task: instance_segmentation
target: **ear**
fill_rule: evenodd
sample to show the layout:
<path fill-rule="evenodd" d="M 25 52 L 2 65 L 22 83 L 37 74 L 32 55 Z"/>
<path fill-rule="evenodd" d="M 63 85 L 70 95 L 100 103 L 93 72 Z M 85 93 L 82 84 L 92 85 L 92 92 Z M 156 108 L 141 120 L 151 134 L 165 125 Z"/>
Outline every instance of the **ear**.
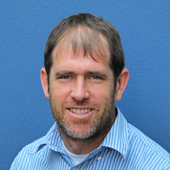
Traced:
<path fill-rule="evenodd" d="M 41 83 L 44 93 L 45 97 L 48 98 L 49 98 L 48 85 L 48 77 L 46 71 L 45 67 L 44 69 L 43 67 L 40 72 Z"/>
<path fill-rule="evenodd" d="M 117 100 L 117 101 L 121 99 L 122 97 L 122 95 L 127 85 L 129 78 L 129 71 L 127 69 L 123 69 L 119 77 L 118 78 L 116 85 L 116 87 L 115 100 Z"/>

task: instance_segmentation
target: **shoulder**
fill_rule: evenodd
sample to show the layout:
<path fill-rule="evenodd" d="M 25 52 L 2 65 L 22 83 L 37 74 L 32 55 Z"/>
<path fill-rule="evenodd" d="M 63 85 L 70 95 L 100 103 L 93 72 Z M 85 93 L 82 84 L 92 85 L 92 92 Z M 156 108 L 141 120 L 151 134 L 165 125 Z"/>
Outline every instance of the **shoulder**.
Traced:
<path fill-rule="evenodd" d="M 41 138 L 39 139 L 38 139 L 35 141 L 25 146 L 18 154 L 15 158 L 11 166 L 11 170 L 16 169 L 22 169 L 22 166 L 23 168 L 26 164 L 28 167 L 28 164 L 30 161 L 31 163 L 34 158 L 35 160 L 35 154 L 38 149 L 41 145 L 40 146 L 40 141 L 43 139 Z"/>
<path fill-rule="evenodd" d="M 156 166 L 160 165 L 160 167 L 163 166 L 167 167 L 166 166 L 170 167 L 170 154 L 164 149 L 159 145 L 143 133 L 138 129 L 132 125 L 128 123 L 128 131 L 129 149 L 129 153 L 136 156 L 135 152 L 136 153 L 140 156 L 140 160 L 142 156 L 144 161 L 143 163 L 147 166 L 154 164 Z"/>
<path fill-rule="evenodd" d="M 57 131 L 57 126 L 55 122 L 52 127 L 50 129 L 45 136 L 44 136 L 25 146 L 18 154 L 14 160 L 11 166 L 11 170 L 17 169 L 25 169 L 23 170 L 30 169 L 34 169 L 39 170 L 37 169 L 42 169 L 42 167 L 48 167 L 47 164 L 48 160 L 47 158 L 51 153 L 51 148 L 57 148 L 61 143 L 61 139 L 58 129 Z"/>

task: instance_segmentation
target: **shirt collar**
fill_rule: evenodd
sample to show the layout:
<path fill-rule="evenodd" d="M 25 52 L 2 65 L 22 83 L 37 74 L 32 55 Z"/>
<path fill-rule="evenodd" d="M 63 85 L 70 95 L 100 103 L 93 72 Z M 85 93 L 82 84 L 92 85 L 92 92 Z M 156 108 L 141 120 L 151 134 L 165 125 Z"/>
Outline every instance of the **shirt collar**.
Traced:
<path fill-rule="evenodd" d="M 117 151 L 125 158 L 127 154 L 128 150 L 128 144 L 129 146 L 128 139 L 128 133 L 127 122 L 123 115 L 118 108 L 117 111 L 118 109 L 117 116 L 113 125 L 100 146 L 101 147 L 108 147 L 113 149 Z M 63 145 L 61 136 L 59 131 L 58 126 L 55 122 L 53 125 L 45 136 L 41 138 L 34 142 L 32 146 L 29 151 L 31 152 L 29 153 L 35 153 L 41 149 L 46 145 L 47 145 L 53 150 L 58 151 L 60 148 L 63 149 Z"/>
<path fill-rule="evenodd" d="M 128 150 L 129 143 L 128 140 L 128 124 L 126 120 L 120 110 L 117 107 L 117 116 L 114 123 L 105 138 L 101 145 L 101 146 L 106 147 L 112 148 L 113 149 L 117 151 L 125 158 L 127 154 Z"/>
<path fill-rule="evenodd" d="M 57 123 L 55 122 L 48 132 L 47 133 L 46 135 L 39 139 L 35 141 L 29 151 L 31 153 L 35 153 L 39 151 L 41 149 L 46 145 L 48 145 L 52 150 L 59 151 L 57 150 L 63 147 L 62 140 L 58 127 Z"/>

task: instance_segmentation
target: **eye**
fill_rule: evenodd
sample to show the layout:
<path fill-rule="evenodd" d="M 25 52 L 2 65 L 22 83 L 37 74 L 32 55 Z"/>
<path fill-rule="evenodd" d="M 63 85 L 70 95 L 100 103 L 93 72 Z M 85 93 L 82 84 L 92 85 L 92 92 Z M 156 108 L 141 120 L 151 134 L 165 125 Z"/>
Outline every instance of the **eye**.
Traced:
<path fill-rule="evenodd" d="M 70 76 L 68 75 L 64 75 L 66 76 L 61 76 L 60 79 L 70 79 Z"/>
<path fill-rule="evenodd" d="M 92 76 L 92 79 L 102 79 L 98 76 L 94 76 L 96 75 Z"/>

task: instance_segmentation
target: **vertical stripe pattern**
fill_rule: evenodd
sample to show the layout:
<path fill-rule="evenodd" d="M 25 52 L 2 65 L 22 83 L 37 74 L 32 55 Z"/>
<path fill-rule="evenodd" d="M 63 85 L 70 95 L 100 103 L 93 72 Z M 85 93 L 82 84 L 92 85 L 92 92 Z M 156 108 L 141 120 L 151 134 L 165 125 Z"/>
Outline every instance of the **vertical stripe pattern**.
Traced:
<path fill-rule="evenodd" d="M 100 147 L 91 152 L 85 160 L 81 163 L 75 166 L 73 162 L 66 152 L 63 146 L 62 139 L 60 135 L 58 127 L 56 123 L 52 126 L 48 133 L 43 137 L 28 145 L 21 150 L 14 160 L 11 166 L 10 170 L 114 170 L 112 169 L 119 170 L 170 170 L 170 154 L 136 128 L 127 122 L 122 113 L 118 109 L 118 114 L 116 119 L 112 127 L 102 143 L 101 143 Z"/>

